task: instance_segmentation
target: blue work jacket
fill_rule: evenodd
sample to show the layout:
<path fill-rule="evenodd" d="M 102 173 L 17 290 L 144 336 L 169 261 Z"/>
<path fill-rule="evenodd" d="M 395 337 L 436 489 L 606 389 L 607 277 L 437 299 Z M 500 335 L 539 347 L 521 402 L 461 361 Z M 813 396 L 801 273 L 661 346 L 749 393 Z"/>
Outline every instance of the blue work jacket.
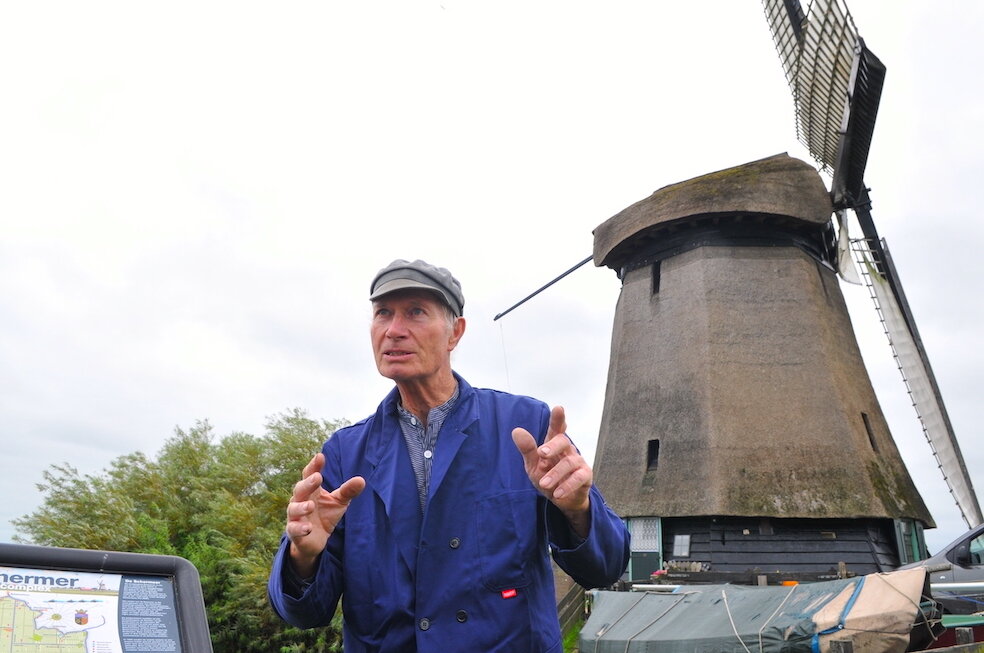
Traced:
<path fill-rule="evenodd" d="M 538 400 L 485 389 L 474 389 L 458 376 L 460 397 L 441 429 L 435 450 L 427 505 L 422 514 L 415 479 L 397 415 L 398 391 L 390 392 L 372 417 L 335 433 L 325 444 L 325 487 L 331 490 L 356 474 L 366 478 L 366 490 L 351 503 L 320 558 L 315 578 L 298 599 L 284 592 L 284 571 L 289 543 L 284 537 L 270 576 L 269 595 L 275 611 L 288 622 L 302 628 L 329 625 L 340 596 L 342 600 L 344 649 L 348 652 L 558 652 L 562 650 L 549 550 L 560 567 L 585 587 L 609 586 L 621 576 L 628 561 L 629 537 L 623 522 L 608 508 L 596 487 L 591 489 L 591 528 L 583 541 L 572 532 L 562 514 L 533 488 L 510 433 L 517 425 L 528 429 L 541 443 L 547 431 L 550 409 Z"/>

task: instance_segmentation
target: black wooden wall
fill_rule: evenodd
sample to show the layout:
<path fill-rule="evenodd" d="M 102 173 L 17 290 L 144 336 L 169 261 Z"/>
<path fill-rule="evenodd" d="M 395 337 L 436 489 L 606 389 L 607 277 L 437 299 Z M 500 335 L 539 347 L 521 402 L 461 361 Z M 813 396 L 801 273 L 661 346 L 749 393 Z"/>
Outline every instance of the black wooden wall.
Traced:
<path fill-rule="evenodd" d="M 887 519 L 769 519 L 733 517 L 696 517 L 692 518 L 663 518 L 662 523 L 663 560 L 680 569 L 687 564 L 701 563 L 704 571 L 729 572 L 744 572 L 748 571 L 801 573 L 836 572 L 839 563 L 845 563 L 848 570 L 858 575 L 894 569 L 899 566 L 894 521 Z M 675 535 L 690 535 L 690 556 L 674 556 Z"/>

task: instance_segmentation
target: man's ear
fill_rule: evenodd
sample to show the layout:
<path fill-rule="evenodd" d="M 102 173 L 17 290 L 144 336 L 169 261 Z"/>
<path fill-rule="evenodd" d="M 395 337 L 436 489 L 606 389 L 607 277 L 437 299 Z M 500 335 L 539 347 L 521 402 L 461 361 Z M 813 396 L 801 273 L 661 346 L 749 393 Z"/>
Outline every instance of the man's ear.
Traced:
<path fill-rule="evenodd" d="M 452 326 L 452 332 L 449 341 L 448 350 L 452 351 L 457 345 L 464 333 L 466 328 L 466 321 L 464 317 L 456 317 Z"/>

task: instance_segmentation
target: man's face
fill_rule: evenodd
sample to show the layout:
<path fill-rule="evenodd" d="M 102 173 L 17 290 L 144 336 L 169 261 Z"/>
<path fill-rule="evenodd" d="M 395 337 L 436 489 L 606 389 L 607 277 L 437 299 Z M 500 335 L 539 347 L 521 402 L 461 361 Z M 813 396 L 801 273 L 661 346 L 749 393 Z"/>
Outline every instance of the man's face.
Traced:
<path fill-rule="evenodd" d="M 455 347 L 463 332 L 464 320 L 459 318 L 452 323 L 444 306 L 433 294 L 426 291 L 407 290 L 393 292 L 373 301 L 373 316 L 371 330 L 371 337 L 377 368 L 381 375 L 397 382 L 427 381 L 445 371 L 450 372 L 450 353 Z"/>

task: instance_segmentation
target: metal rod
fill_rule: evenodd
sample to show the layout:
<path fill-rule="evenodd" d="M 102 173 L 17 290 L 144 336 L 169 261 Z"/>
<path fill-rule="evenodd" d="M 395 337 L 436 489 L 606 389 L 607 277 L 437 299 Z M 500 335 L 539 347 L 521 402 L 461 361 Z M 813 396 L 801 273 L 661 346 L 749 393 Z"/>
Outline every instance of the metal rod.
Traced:
<path fill-rule="evenodd" d="M 593 255 L 586 258 L 562 274 L 535 291 L 526 297 L 504 311 L 496 315 L 492 321 L 496 321 L 524 303 L 560 280 L 592 260 Z"/>

